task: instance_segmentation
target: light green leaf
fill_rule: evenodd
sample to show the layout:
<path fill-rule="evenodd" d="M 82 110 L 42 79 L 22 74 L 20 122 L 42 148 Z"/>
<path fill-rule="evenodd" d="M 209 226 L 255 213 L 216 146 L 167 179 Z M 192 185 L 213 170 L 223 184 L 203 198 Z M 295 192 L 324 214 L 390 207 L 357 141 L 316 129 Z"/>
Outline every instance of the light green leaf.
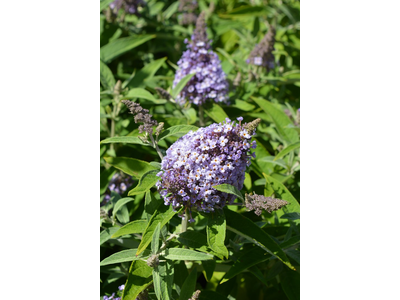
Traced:
<path fill-rule="evenodd" d="M 123 250 L 119 252 L 113 254 L 100 262 L 100 266 L 102 266 L 119 263 L 124 262 L 132 261 L 134 260 L 141 259 L 145 256 L 149 255 L 151 251 L 146 251 L 142 253 L 144 254 L 140 256 L 136 256 L 137 249 L 129 249 L 127 250 Z"/>
<path fill-rule="evenodd" d="M 197 118 L 196 114 L 196 110 L 194 108 L 190 108 L 186 110 L 182 110 L 183 114 L 184 114 L 188 121 L 188 124 L 193 124 L 195 123 Z"/>
<path fill-rule="evenodd" d="M 221 184 L 219 185 L 213 186 L 213 188 L 219 191 L 235 195 L 236 196 L 243 201 L 244 201 L 244 199 L 242 195 L 238 189 L 234 186 L 229 184 Z"/>
<path fill-rule="evenodd" d="M 100 2 L 100 12 L 107 8 L 109 5 L 110 4 L 114 1 L 116 0 L 104 0 Z"/>
<path fill-rule="evenodd" d="M 142 175 L 142 176 L 139 181 L 138 185 L 133 189 L 129 191 L 128 196 L 136 195 L 142 193 L 143 193 L 151 189 L 160 178 L 161 177 L 156 176 L 157 173 L 159 173 L 159 170 L 151 170 Z"/>
<path fill-rule="evenodd" d="M 178 300 L 187 300 L 191 297 L 195 290 L 197 278 L 197 267 L 194 267 L 189 275 L 184 282 L 182 286 L 181 292 Z"/>
<path fill-rule="evenodd" d="M 106 90 L 113 90 L 116 82 L 112 72 L 111 71 L 106 64 L 101 61 L 100 62 L 100 81 L 103 86 Z"/>
<path fill-rule="evenodd" d="M 140 36 L 132 36 L 128 37 L 120 38 L 109 43 L 100 48 L 100 56 L 104 63 L 108 63 L 115 58 L 128 51 L 154 38 L 156 35 L 144 35 Z"/>
<path fill-rule="evenodd" d="M 101 141 L 100 144 L 119 143 L 133 144 L 146 145 L 151 145 L 147 143 L 143 143 L 138 137 L 134 136 L 117 136 L 119 137 L 115 137 L 107 138 Z"/>
<path fill-rule="evenodd" d="M 177 1 L 173 3 L 163 12 L 164 19 L 167 20 L 177 11 L 179 5 L 179 1 Z"/>
<path fill-rule="evenodd" d="M 119 199 L 117 203 L 115 205 L 113 209 L 113 214 L 112 212 L 113 218 L 116 214 L 121 208 L 122 207 L 127 203 L 132 202 L 130 201 L 134 201 L 134 198 L 128 197 L 123 198 Z"/>
<path fill-rule="evenodd" d="M 134 88 L 130 90 L 124 98 L 129 99 L 136 98 L 140 98 L 148 100 L 156 104 L 163 104 L 167 102 L 167 100 L 163 99 L 156 99 L 151 93 L 146 90 L 142 88 Z"/>
<path fill-rule="evenodd" d="M 175 99 L 186 85 L 189 81 L 195 74 L 196 73 L 191 73 L 182 78 L 178 84 L 173 88 L 171 92 L 171 96 Z"/>
<path fill-rule="evenodd" d="M 219 105 L 215 103 L 210 103 L 212 104 L 208 104 L 204 111 L 208 116 L 216 122 L 219 123 L 225 121 L 225 120 L 228 116 L 225 112 Z"/>
<path fill-rule="evenodd" d="M 217 253 L 226 258 L 228 258 L 229 254 L 227 249 L 224 244 L 226 232 L 226 221 L 223 212 L 216 211 L 208 217 L 208 221 L 206 229 L 207 235 L 207 240 L 209 247 Z"/>
<path fill-rule="evenodd" d="M 171 248 L 163 251 L 161 254 L 164 258 L 174 260 L 195 260 L 193 261 L 200 260 L 209 260 L 213 259 L 213 255 L 192 250 L 188 249 L 176 248 Z"/>
<path fill-rule="evenodd" d="M 151 250 L 152 254 L 157 254 L 159 247 L 160 229 L 160 223 L 158 223 L 153 235 L 151 245 Z"/>
<path fill-rule="evenodd" d="M 249 219 L 225 207 L 224 209 L 226 218 L 227 225 L 227 229 L 228 229 L 243 237 L 257 245 L 270 254 L 276 257 L 280 260 L 291 269 L 294 269 L 289 260 L 284 252 L 276 242 L 263 230 L 255 224 Z"/>
<path fill-rule="evenodd" d="M 159 136 L 159 141 L 164 139 L 170 136 L 175 135 L 181 136 L 187 133 L 192 130 L 193 131 L 199 130 L 198 129 L 198 127 L 191 125 L 174 125 L 176 126 L 172 126 L 167 129 L 164 130 Z"/>
<path fill-rule="evenodd" d="M 114 167 L 122 171 L 127 174 L 137 178 L 140 178 L 146 173 L 153 170 L 157 170 L 155 167 L 151 166 L 148 162 L 140 160 L 134 158 L 122 157 L 104 157 L 105 161 Z"/>
<path fill-rule="evenodd" d="M 104 230 L 100 233 L 100 245 L 101 245 L 105 242 L 111 238 L 111 236 L 121 227 L 111 227 Z"/>
<path fill-rule="evenodd" d="M 160 227 L 162 227 L 178 212 L 173 210 L 172 206 L 160 205 L 154 213 L 149 222 L 143 234 L 141 242 L 138 248 L 138 254 L 139 254 L 145 250 L 150 243 L 155 230 L 157 226 L 160 222 Z"/>
<path fill-rule="evenodd" d="M 168 262 L 160 262 L 160 264 L 153 269 L 154 289 L 158 300 L 168 300 L 172 299 L 172 287 L 173 283 L 174 269 L 172 265 Z"/>
<path fill-rule="evenodd" d="M 270 102 L 261 98 L 251 97 L 272 119 L 279 133 L 282 137 L 286 141 L 291 144 L 295 143 L 299 141 L 299 135 L 296 129 L 288 127 L 290 124 L 294 125 L 289 118 L 285 113 Z"/>
<path fill-rule="evenodd" d="M 152 282 L 152 273 L 153 269 L 146 264 L 146 262 L 139 260 L 134 260 L 131 265 L 129 271 L 128 278 L 123 291 L 122 300 L 135 300 L 141 291 L 148 287 Z"/>
<path fill-rule="evenodd" d="M 117 230 L 117 231 L 110 237 L 115 238 L 125 235 L 137 233 L 142 233 L 144 232 L 146 227 L 147 227 L 148 222 L 145 220 L 135 220 L 125 225 Z"/>
<path fill-rule="evenodd" d="M 162 199 L 158 200 L 157 200 L 151 192 L 152 191 L 147 191 L 145 195 L 145 205 L 144 209 L 146 214 L 147 221 L 149 221 L 156 210 L 162 203 L 163 202 Z"/>
<path fill-rule="evenodd" d="M 276 160 L 276 157 L 272 156 L 266 156 L 264 157 L 256 160 L 259 162 L 267 162 L 276 165 L 280 166 L 286 169 L 288 168 L 285 162 L 281 159 Z"/>
<path fill-rule="evenodd" d="M 300 148 L 300 142 L 296 142 L 296 143 L 290 145 L 285 148 L 280 152 L 276 156 L 274 160 L 277 160 L 283 157 L 287 154 L 296 149 Z"/>
<path fill-rule="evenodd" d="M 132 80 L 129 82 L 128 87 L 132 88 L 133 87 L 137 87 L 143 85 L 145 80 L 148 80 L 152 78 L 160 67 L 161 67 L 167 58 L 165 57 L 154 61 L 146 65 L 140 70 L 136 73 Z"/>
<path fill-rule="evenodd" d="M 231 106 L 236 107 L 239 109 L 243 111 L 253 111 L 255 110 L 255 106 L 245 101 L 239 100 L 237 98 L 234 105 Z"/>

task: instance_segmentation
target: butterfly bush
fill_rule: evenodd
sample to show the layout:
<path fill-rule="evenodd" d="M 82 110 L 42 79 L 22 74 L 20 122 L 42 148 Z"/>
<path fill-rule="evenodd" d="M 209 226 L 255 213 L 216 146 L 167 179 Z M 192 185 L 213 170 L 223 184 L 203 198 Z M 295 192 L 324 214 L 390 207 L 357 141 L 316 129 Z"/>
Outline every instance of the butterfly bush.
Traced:
<path fill-rule="evenodd" d="M 133 183 L 132 177 L 128 176 L 123 173 L 119 173 L 114 174 L 110 181 L 107 189 L 104 196 L 103 203 L 104 204 L 106 204 L 111 198 L 111 192 L 114 192 L 119 194 L 122 195 Z"/>
<path fill-rule="evenodd" d="M 211 212 L 218 208 L 222 208 L 228 203 L 232 203 L 236 197 L 230 194 L 224 193 L 213 188 L 213 186 L 221 184 L 231 184 L 240 190 L 243 186 L 246 167 L 251 164 L 251 157 L 255 157 L 255 153 L 251 153 L 250 148 L 256 148 L 256 141 L 250 142 L 251 137 L 255 134 L 255 128 L 261 119 L 257 119 L 249 124 L 241 124 L 243 117 L 239 117 L 239 124 L 232 122 L 228 117 L 224 123 L 214 124 L 204 128 L 199 128 L 196 132 L 190 131 L 171 145 L 161 163 L 161 171 L 156 175 L 161 178 L 156 184 L 165 205 L 172 205 L 175 210 L 182 206 L 190 212 L 190 223 L 194 221 L 191 215 L 192 208 L 205 212 Z"/>
<path fill-rule="evenodd" d="M 255 46 L 247 60 L 247 63 L 259 66 L 262 66 L 266 68 L 268 73 L 269 70 L 274 68 L 275 64 L 275 58 L 272 52 L 274 51 L 275 35 L 275 28 L 271 25 L 270 29 L 261 42 Z"/>
<path fill-rule="evenodd" d="M 139 15 L 138 14 L 138 7 L 146 5 L 146 2 L 142 0 L 116 0 L 109 5 L 112 10 L 116 15 L 121 8 L 123 8 L 124 9 L 126 13 Z"/>
<path fill-rule="evenodd" d="M 186 85 L 177 97 L 176 101 L 182 106 L 187 101 L 197 105 L 202 105 L 207 101 L 224 102 L 228 102 L 228 89 L 229 85 L 224 72 L 221 67 L 221 63 L 217 54 L 212 51 L 210 43 L 208 39 L 206 31 L 205 15 L 202 11 L 197 20 L 196 27 L 189 43 L 185 38 L 188 50 L 184 52 L 178 63 L 179 68 L 176 73 L 173 83 L 174 88 L 186 75 L 196 73 Z"/>
<path fill-rule="evenodd" d="M 116 293 L 114 293 L 113 292 L 111 296 L 103 296 L 103 300 L 121 300 L 121 297 L 120 296 L 116 296 Z M 126 285 L 122 285 L 118 287 L 118 291 L 119 290 L 117 293 L 120 294 L 124 290 L 125 286 Z"/>

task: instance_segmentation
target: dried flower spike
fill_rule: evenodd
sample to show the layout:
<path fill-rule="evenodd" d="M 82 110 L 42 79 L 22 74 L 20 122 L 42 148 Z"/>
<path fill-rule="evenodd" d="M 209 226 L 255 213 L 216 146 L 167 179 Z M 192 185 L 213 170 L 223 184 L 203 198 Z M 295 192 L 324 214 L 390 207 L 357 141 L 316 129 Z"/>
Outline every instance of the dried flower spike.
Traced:
<path fill-rule="evenodd" d="M 193 222 L 190 209 L 195 208 L 199 211 L 210 212 L 217 208 L 221 208 L 234 200 L 235 196 L 215 190 L 213 186 L 226 183 L 242 189 L 245 176 L 246 167 L 251 164 L 251 158 L 256 155 L 249 150 L 256 147 L 256 141 L 250 143 L 251 135 L 242 125 L 236 124 L 227 118 L 225 123 L 213 124 L 204 128 L 200 128 L 195 132 L 191 131 L 171 145 L 161 163 L 161 171 L 157 174 L 160 178 L 156 185 L 165 205 L 172 205 L 174 209 L 184 206 L 189 212 L 189 221 Z"/>
<path fill-rule="evenodd" d="M 254 213 L 259 216 L 261 215 L 263 209 L 270 213 L 273 211 L 277 210 L 290 203 L 287 201 L 270 197 L 266 197 L 261 195 L 254 194 L 254 195 L 245 194 L 245 198 L 246 208 L 250 210 L 250 211 L 255 210 Z"/>
<path fill-rule="evenodd" d="M 182 106 L 187 101 L 197 105 L 202 105 L 207 101 L 224 102 L 228 102 L 228 89 L 229 85 L 217 54 L 211 50 L 210 42 L 207 38 L 205 16 L 203 11 L 197 20 L 195 29 L 190 42 L 186 41 L 188 50 L 184 52 L 181 58 L 178 62 L 179 69 L 177 70 L 173 84 L 173 88 L 180 82 L 182 78 L 189 74 L 196 73 L 189 81 L 177 97 L 176 101 Z"/>
<path fill-rule="evenodd" d="M 270 29 L 261 42 L 257 44 L 250 54 L 249 58 L 247 59 L 247 63 L 259 66 L 262 66 L 266 68 L 268 73 L 269 70 L 274 68 L 275 64 L 275 58 L 272 52 L 274 51 L 275 35 L 275 28 L 272 26 L 270 26 Z"/>
<path fill-rule="evenodd" d="M 149 114 L 149 110 L 145 109 L 142 108 L 139 103 L 137 103 L 127 100 L 122 100 L 121 102 L 125 104 L 128 108 L 130 112 L 134 115 L 134 119 L 135 123 L 139 123 L 140 122 L 144 124 L 139 126 L 139 133 L 145 132 L 149 134 L 150 135 L 152 135 L 153 131 L 153 126 L 157 126 L 158 122 L 157 121 L 152 119 L 152 115 Z"/>

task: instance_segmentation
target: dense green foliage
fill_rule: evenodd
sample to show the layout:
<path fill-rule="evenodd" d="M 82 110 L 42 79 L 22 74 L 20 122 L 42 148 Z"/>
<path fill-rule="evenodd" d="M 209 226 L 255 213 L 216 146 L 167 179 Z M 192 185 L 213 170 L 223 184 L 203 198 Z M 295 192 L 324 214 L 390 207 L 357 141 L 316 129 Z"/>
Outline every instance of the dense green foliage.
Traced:
<path fill-rule="evenodd" d="M 239 191 L 223 187 L 227 193 L 242 193 L 234 202 L 241 203 L 246 192 L 287 200 L 290 204 L 272 213 L 265 211 L 259 216 L 239 205 L 229 205 L 219 212 L 209 213 L 193 213 L 194 223 L 184 224 L 170 206 L 165 206 L 155 187 L 161 160 L 156 149 L 142 140 L 133 116 L 121 101 L 127 99 L 137 102 L 150 111 L 154 119 L 164 123 L 164 129 L 159 136 L 157 143 L 162 154 L 182 135 L 201 126 L 198 106 L 188 104 L 182 107 L 158 95 L 155 88 L 161 87 L 175 97 L 181 87 L 171 89 L 178 62 L 186 48 L 185 39 L 190 38 L 194 25 L 182 25 L 178 1 L 163 1 L 149 0 L 139 11 L 138 16 L 121 12 L 113 17 L 108 6 L 113 1 L 103 0 L 100 4 L 100 83 L 100 153 L 101 239 L 100 295 L 110 295 L 125 283 L 122 300 L 134 300 L 142 290 L 147 290 L 149 299 L 189 299 L 196 290 L 201 290 L 199 299 L 300 299 L 300 161 L 299 152 L 300 128 L 300 2 L 294 0 L 272 1 L 208 0 L 198 1 L 199 6 L 195 12 L 205 11 L 207 16 L 207 34 L 212 41 L 212 49 L 218 54 L 230 86 L 229 91 L 230 105 L 207 103 L 203 108 L 205 125 L 243 116 L 245 123 L 261 118 L 254 139 L 257 143 L 256 157 L 247 169 L 243 190 Z M 255 45 L 262 40 L 271 24 L 276 28 L 275 56 L 276 66 L 267 73 L 264 68 L 247 64 L 246 60 Z M 132 177 L 134 184 L 122 193 L 109 192 L 109 181 L 119 171 Z M 151 268 L 145 261 L 154 254 L 159 254 L 159 263 Z M 110 201 L 105 201 L 105 193 L 110 193 Z"/>

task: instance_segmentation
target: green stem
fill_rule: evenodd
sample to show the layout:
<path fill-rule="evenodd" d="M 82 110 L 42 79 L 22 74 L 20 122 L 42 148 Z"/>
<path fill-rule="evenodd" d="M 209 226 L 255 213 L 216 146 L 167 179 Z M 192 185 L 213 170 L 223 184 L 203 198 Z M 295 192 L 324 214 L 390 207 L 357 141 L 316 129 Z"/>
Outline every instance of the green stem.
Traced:
<path fill-rule="evenodd" d="M 159 148 L 157 143 L 155 141 L 152 135 L 149 135 L 152 142 L 153 147 L 155 148 L 158 154 L 162 161 L 163 157 L 163 156 Z"/>

